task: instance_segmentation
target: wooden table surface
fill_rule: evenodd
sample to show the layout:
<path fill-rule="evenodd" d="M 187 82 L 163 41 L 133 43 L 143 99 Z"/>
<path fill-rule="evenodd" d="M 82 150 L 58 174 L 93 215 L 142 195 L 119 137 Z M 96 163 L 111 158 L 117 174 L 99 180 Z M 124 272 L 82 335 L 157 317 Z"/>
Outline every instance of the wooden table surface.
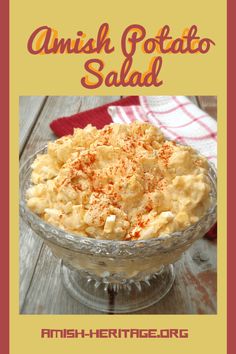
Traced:
<path fill-rule="evenodd" d="M 61 281 L 59 260 L 54 257 L 49 249 L 37 235 L 21 220 L 20 229 L 20 314 L 99 314 L 100 312 L 88 308 L 73 299 L 64 288 Z M 216 286 L 217 282 L 216 263 L 216 241 L 208 240 L 204 238 L 195 242 L 192 246 L 175 265 L 176 279 L 170 292 L 159 303 L 137 313 L 156 314 L 216 314 Z M 24 163 L 26 159 L 49 141 L 56 138 L 49 128 L 49 122 L 58 117 L 67 116 L 119 99 L 121 96 L 75 96 L 71 97 L 65 96 L 53 96 L 49 97 L 37 96 L 21 96 L 20 101 L 20 164 Z M 215 96 L 190 96 L 191 100 L 216 119 L 216 108 L 217 104 Z"/>

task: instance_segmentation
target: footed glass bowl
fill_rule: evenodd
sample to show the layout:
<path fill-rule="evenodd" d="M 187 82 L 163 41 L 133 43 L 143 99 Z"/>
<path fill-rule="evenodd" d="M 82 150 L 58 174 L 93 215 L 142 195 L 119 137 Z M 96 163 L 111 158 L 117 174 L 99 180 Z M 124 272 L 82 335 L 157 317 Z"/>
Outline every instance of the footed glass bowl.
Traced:
<path fill-rule="evenodd" d="M 183 252 L 191 246 L 193 242 L 206 234 L 216 221 L 216 172 L 213 166 L 209 164 L 209 176 L 211 183 L 211 205 L 207 212 L 198 222 L 184 230 L 146 240 L 129 241 L 99 240 L 81 236 L 66 232 L 46 222 L 28 209 L 25 200 L 25 194 L 31 183 L 31 166 L 37 154 L 47 152 L 45 147 L 31 157 L 22 167 L 20 171 L 20 212 L 23 219 L 44 241 L 50 248 L 55 256 L 61 260 L 61 275 L 63 283 L 68 291 L 74 298 L 87 306 L 103 312 L 114 313 L 129 313 L 143 309 L 157 302 L 165 296 L 172 287 L 174 280 L 174 269 L 172 264 L 178 260 Z"/>

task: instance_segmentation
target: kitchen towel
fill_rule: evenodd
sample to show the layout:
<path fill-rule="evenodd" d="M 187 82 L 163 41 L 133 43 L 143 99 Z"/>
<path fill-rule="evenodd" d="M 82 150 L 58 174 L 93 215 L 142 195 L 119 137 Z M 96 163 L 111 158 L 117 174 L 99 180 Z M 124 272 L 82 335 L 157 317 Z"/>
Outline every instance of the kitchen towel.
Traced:
<path fill-rule="evenodd" d="M 109 105 L 108 111 L 113 121 L 117 123 L 129 123 L 136 120 L 149 122 L 161 129 L 164 135 L 170 139 L 180 143 L 189 145 L 198 150 L 203 155 L 205 155 L 216 167 L 217 161 L 217 124 L 215 119 L 214 119 L 204 112 L 186 97 L 182 96 L 140 96 L 140 105 L 126 106 L 127 107 Z"/>

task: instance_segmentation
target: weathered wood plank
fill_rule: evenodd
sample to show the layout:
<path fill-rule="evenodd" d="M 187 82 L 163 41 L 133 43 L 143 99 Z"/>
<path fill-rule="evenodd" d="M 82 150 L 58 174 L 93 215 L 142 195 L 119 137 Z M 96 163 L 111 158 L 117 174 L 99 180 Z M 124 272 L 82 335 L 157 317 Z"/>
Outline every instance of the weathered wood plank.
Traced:
<path fill-rule="evenodd" d="M 216 119 L 217 119 L 217 97 L 215 96 L 197 96 L 198 101 L 200 106 L 202 110 L 206 111 L 209 115 Z"/>
<path fill-rule="evenodd" d="M 19 303 L 20 311 L 22 309 L 27 292 L 31 282 L 38 259 L 41 247 L 42 247 L 42 243 L 41 239 L 34 234 L 26 225 L 21 219 L 20 222 L 20 236 L 19 240 L 20 258 L 20 267 L 19 272 L 20 270 L 19 279 Z"/>
<path fill-rule="evenodd" d="M 187 252 L 185 252 L 181 258 L 174 266 L 176 274 L 176 278 L 173 286 L 169 293 L 158 303 L 146 309 L 144 313 L 153 314 L 212 314 L 216 313 L 216 289 L 217 283 L 216 274 L 216 245 L 215 241 L 210 241 L 206 239 L 202 239 L 195 242 Z"/>
<path fill-rule="evenodd" d="M 197 96 L 187 96 L 195 105 L 199 106 L 198 101 L 196 97 Z"/>
<path fill-rule="evenodd" d="M 62 116 L 67 116 L 91 108 L 119 99 L 119 97 L 95 96 L 88 97 L 78 96 L 70 97 L 65 96 L 61 97 L 49 97 L 47 100 L 23 151 L 21 159 L 21 164 L 30 156 L 41 147 L 45 146 L 48 141 L 55 139 L 54 134 L 50 131 L 49 124 L 55 118 Z M 25 300 L 32 282 L 40 252 L 42 247 L 42 241 L 32 232 L 30 228 L 21 221 L 20 242 L 20 309 L 27 312 L 27 306 L 24 305 Z M 53 265 L 56 266 L 55 259 Z"/>
<path fill-rule="evenodd" d="M 20 137 L 19 146 L 20 152 L 21 152 L 35 123 L 38 116 L 43 106 L 46 101 L 46 97 L 44 96 L 21 96 L 19 99 L 19 113 L 20 117 L 19 121 Z"/>
<path fill-rule="evenodd" d="M 47 141 L 55 138 L 48 127 L 51 120 L 59 115 L 67 115 L 75 113 L 78 111 L 81 104 L 80 98 L 76 97 L 65 97 L 61 98 L 53 97 L 47 98 L 47 100 L 30 136 L 29 137 L 22 154 L 20 162 L 22 165 L 26 160 L 29 157 L 41 147 L 45 145 Z M 24 300 L 32 279 L 42 245 L 42 242 L 25 223 L 21 219 L 20 226 L 20 310 L 24 303 Z M 30 102 L 31 98 L 29 98 Z"/>
<path fill-rule="evenodd" d="M 67 292 L 61 282 L 60 269 L 60 264 L 59 260 L 55 258 L 48 247 L 44 245 L 41 252 L 30 288 L 21 313 L 54 314 L 85 314 L 100 313 L 82 305 L 72 298 Z"/>
<path fill-rule="evenodd" d="M 30 137 L 27 142 L 21 158 L 21 164 L 31 155 L 35 152 L 41 147 L 45 146 L 49 140 L 56 139 L 49 127 L 50 122 L 57 117 L 70 115 L 78 112 L 82 103 L 80 97 L 63 97 L 51 96 L 53 97 L 48 97 L 47 101 L 37 121 Z"/>

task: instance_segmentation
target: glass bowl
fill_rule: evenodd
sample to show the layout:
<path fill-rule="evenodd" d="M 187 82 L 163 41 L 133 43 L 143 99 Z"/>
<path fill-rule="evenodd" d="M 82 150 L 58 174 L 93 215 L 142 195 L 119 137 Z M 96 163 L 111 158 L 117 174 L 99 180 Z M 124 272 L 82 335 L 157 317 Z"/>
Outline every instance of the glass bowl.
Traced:
<path fill-rule="evenodd" d="M 43 240 L 50 248 L 53 254 L 61 260 L 61 275 L 64 286 L 74 298 L 89 307 L 108 313 L 127 313 L 143 309 L 157 302 L 165 296 L 172 287 L 174 280 L 174 270 L 173 265 L 187 249 L 191 246 L 193 242 L 206 234 L 216 221 L 216 170 L 209 162 L 209 177 L 211 184 L 211 202 L 207 213 L 196 223 L 184 230 L 146 240 L 129 241 L 101 240 L 85 237 L 66 232 L 44 221 L 28 208 L 25 201 L 25 194 L 31 183 L 31 166 L 38 153 L 44 153 L 48 150 L 44 147 L 26 161 L 20 171 L 20 213 L 23 219 Z"/>

